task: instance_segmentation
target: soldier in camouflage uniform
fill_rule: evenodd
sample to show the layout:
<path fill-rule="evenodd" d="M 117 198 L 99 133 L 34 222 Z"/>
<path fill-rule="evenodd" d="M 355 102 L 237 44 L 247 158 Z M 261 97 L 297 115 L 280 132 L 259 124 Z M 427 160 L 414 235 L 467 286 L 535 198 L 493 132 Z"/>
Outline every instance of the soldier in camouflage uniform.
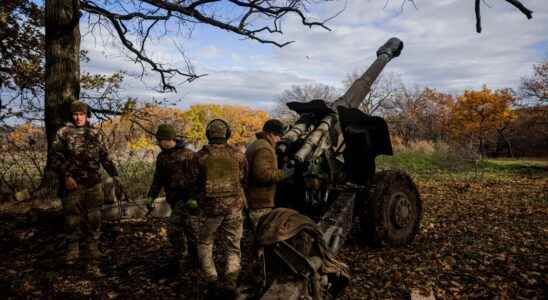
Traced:
<path fill-rule="evenodd" d="M 194 152 L 186 148 L 184 141 L 176 139 L 176 134 L 175 130 L 171 125 L 163 124 L 158 127 L 156 135 L 159 145 L 162 150 L 157 158 L 156 167 L 152 184 L 148 193 L 148 204 L 151 205 L 155 198 L 157 198 L 162 188 L 164 189 L 167 203 L 171 206 L 172 210 L 168 225 L 168 237 L 180 260 L 184 257 L 188 250 L 191 259 L 196 259 L 195 254 L 195 246 L 192 246 L 194 239 L 191 232 L 188 229 L 188 222 L 187 211 L 184 206 L 188 200 L 194 197 L 194 193 L 196 173 L 196 168 L 192 165 L 194 161 Z M 187 248 L 187 240 L 191 246 Z"/>
<path fill-rule="evenodd" d="M 246 190 L 246 197 L 249 210 L 249 215 L 252 225 L 256 227 L 259 219 L 273 209 L 275 205 L 274 201 L 277 183 L 291 175 L 290 169 L 284 170 L 278 169 L 278 164 L 275 147 L 284 133 L 284 126 L 282 122 L 275 119 L 266 121 L 263 127 L 263 131 L 256 134 L 257 139 L 247 147 L 246 156 L 249 166 L 249 175 L 248 186 Z"/>
<path fill-rule="evenodd" d="M 102 189 L 100 169 L 101 165 L 113 179 L 115 184 L 119 185 L 118 172 L 108 153 L 103 140 L 103 136 L 97 129 L 90 126 L 87 119 L 89 115 L 88 107 L 84 102 L 75 101 L 71 104 L 72 122 L 58 130 L 52 145 L 51 158 L 51 167 L 62 179 L 63 189 L 62 196 L 66 225 L 66 238 L 68 250 L 66 256 L 66 262 L 71 265 L 79 259 L 81 246 L 85 244 L 89 255 L 88 272 L 98 276 L 102 275 L 98 265 L 99 260 L 102 255 L 99 249 L 99 244 L 101 221 L 101 207 L 104 201 Z"/>
<path fill-rule="evenodd" d="M 191 226 L 197 237 L 197 250 L 202 278 L 207 284 L 210 297 L 217 290 L 225 292 L 225 296 L 229 298 L 235 295 L 236 284 L 240 270 L 240 262 L 241 256 L 240 243 L 243 232 L 242 210 L 244 201 L 244 194 L 243 187 L 245 183 L 247 171 L 247 164 L 244 155 L 234 147 L 226 143 L 230 135 L 230 128 L 224 120 L 217 119 L 210 122 L 207 127 L 206 132 L 209 144 L 204 146 L 197 154 L 198 186 L 200 190 L 198 195 L 199 215 L 191 216 Z M 223 273 L 224 285 L 217 285 L 218 275 L 213 259 L 213 246 L 216 233 L 224 249 L 226 265 Z"/>

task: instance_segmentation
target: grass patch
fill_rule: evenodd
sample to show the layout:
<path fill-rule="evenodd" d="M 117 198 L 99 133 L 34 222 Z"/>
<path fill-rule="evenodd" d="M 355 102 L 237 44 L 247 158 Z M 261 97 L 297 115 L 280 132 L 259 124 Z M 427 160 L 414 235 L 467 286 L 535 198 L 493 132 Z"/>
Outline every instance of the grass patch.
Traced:
<path fill-rule="evenodd" d="M 410 151 L 403 151 L 391 156 L 380 156 L 376 158 L 377 165 L 377 169 L 401 169 L 420 179 L 432 179 L 433 177 L 441 179 L 466 180 L 497 181 L 515 180 L 515 175 L 520 175 L 528 177 L 548 177 L 548 160 L 536 159 L 487 159 L 477 162 L 461 158 L 456 155 L 437 152 L 430 153 L 426 153 Z"/>
<path fill-rule="evenodd" d="M 376 158 L 377 165 L 379 169 L 403 169 L 410 173 L 420 176 L 449 171 L 461 171 L 473 169 L 473 162 L 463 160 L 454 155 L 436 152 L 432 153 L 427 153 L 406 151 L 404 152 L 399 152 L 392 156 L 380 156 Z"/>
<path fill-rule="evenodd" d="M 533 175 L 537 173 L 548 173 L 548 160 L 534 160 L 526 159 L 528 160 L 514 159 L 487 159 L 480 162 L 480 166 L 482 170 L 493 172 L 520 173 L 528 174 Z"/>

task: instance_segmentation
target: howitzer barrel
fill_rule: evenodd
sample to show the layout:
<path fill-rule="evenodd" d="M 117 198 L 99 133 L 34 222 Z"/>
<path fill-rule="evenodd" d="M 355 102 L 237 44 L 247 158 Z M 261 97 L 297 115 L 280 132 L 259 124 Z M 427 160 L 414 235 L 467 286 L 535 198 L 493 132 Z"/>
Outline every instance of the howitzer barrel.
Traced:
<path fill-rule="evenodd" d="M 301 148 L 297 152 L 294 157 L 294 158 L 300 162 L 302 162 L 307 158 L 309 154 L 313 152 L 316 148 L 324 135 L 328 133 L 331 126 L 333 126 L 336 121 L 335 115 L 328 115 L 323 118 L 315 129 L 309 133 L 309 134 L 306 138 L 305 142 Z"/>
<path fill-rule="evenodd" d="M 341 105 L 350 108 L 358 108 L 361 103 L 369 93 L 374 82 L 378 77 L 388 62 L 389 62 L 394 58 L 400 55 L 403 48 L 403 42 L 399 39 L 394 37 L 390 39 L 382 46 L 377 51 L 377 58 L 373 63 L 361 77 L 355 81 L 342 97 L 339 98 L 335 103 L 334 107 Z"/>
<path fill-rule="evenodd" d="M 277 149 L 278 153 L 285 153 L 287 150 L 287 143 L 291 143 L 296 141 L 300 136 L 306 132 L 308 124 L 304 123 L 296 123 L 282 138 L 282 142 L 278 144 Z"/>
<path fill-rule="evenodd" d="M 298 123 L 293 126 L 283 137 L 283 139 L 288 141 L 289 142 L 293 142 L 297 140 L 302 134 L 306 132 L 307 124 L 305 123 Z"/>

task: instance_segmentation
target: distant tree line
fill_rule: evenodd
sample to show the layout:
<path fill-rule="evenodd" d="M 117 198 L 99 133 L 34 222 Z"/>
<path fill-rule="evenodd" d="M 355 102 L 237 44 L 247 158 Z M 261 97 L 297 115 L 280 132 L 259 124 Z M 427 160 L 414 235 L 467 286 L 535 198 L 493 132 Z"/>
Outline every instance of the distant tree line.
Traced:
<path fill-rule="evenodd" d="M 450 94 L 427 87 L 408 88 L 398 75 L 388 73 L 382 76 L 375 82 L 369 95 L 364 100 L 360 109 L 367 113 L 384 117 L 388 123 L 392 134 L 401 138 L 404 144 L 422 140 L 449 143 L 455 150 L 468 149 L 485 156 L 548 156 L 548 62 L 533 66 L 533 75 L 524 77 L 518 90 L 506 89 L 492 90 L 485 86 L 479 90 L 466 90 L 459 94 Z M 337 99 L 342 93 L 333 87 L 321 85 L 294 86 L 280 94 L 278 98 L 279 103 L 273 114 L 292 122 L 297 116 L 287 109 L 286 103 L 293 101 L 309 101 L 313 99 L 324 99 L 330 101 Z M 351 73 L 343 83 L 346 88 L 360 73 Z"/>

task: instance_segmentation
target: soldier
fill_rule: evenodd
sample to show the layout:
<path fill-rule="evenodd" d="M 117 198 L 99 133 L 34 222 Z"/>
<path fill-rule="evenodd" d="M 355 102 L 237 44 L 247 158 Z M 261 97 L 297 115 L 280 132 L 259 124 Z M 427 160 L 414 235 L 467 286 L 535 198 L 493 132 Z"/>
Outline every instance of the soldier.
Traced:
<path fill-rule="evenodd" d="M 96 276 L 102 276 L 98 263 L 102 255 L 98 245 L 100 236 L 101 218 L 101 209 L 104 195 L 102 191 L 100 168 L 101 164 L 113 180 L 117 186 L 121 186 L 118 177 L 118 172 L 108 153 L 103 140 L 103 136 L 97 129 L 90 126 L 88 121 L 89 109 L 85 103 L 78 101 L 71 102 L 72 122 L 58 130 L 52 145 L 51 160 L 51 167 L 62 179 L 62 195 L 66 226 L 66 240 L 68 250 L 65 259 L 67 264 L 73 264 L 79 260 L 81 247 L 85 243 L 89 258 L 87 266 L 90 273 Z"/>
<path fill-rule="evenodd" d="M 249 216 L 253 227 L 256 227 L 259 219 L 264 215 L 271 211 L 275 205 L 274 200 L 276 189 L 276 184 L 285 178 L 291 176 L 291 169 L 283 170 L 278 169 L 278 164 L 275 149 L 276 144 L 279 142 L 284 133 L 284 126 L 282 122 L 276 119 L 272 119 L 265 122 L 262 131 L 256 134 L 257 139 L 247 148 L 246 157 L 249 164 L 249 178 L 248 186 L 246 190 L 246 197 L 249 210 Z"/>
<path fill-rule="evenodd" d="M 240 246 L 243 230 L 242 210 L 244 201 L 243 187 L 246 179 L 247 165 L 244 155 L 234 147 L 226 143 L 230 135 L 230 128 L 226 121 L 217 118 L 207 125 L 206 134 L 209 144 L 204 146 L 197 154 L 198 184 L 200 190 L 198 198 L 199 215 L 191 216 L 191 223 L 197 237 L 197 250 L 202 278 L 207 284 L 208 295 L 211 297 L 218 290 L 229 298 L 235 296 L 235 290 L 240 268 L 240 257 L 241 253 Z M 213 259 L 213 246 L 216 232 L 223 246 L 225 256 L 224 285 L 217 285 L 218 274 Z"/>
<path fill-rule="evenodd" d="M 188 231 L 187 220 L 188 220 L 185 205 L 190 199 L 194 197 L 195 173 L 196 168 L 192 167 L 194 156 L 194 152 L 186 148 L 183 140 L 176 139 L 176 134 L 175 130 L 171 125 L 163 124 L 158 127 L 156 137 L 159 145 L 162 151 L 157 158 L 155 171 L 153 180 L 147 196 L 149 201 L 147 203 L 150 208 L 155 198 L 157 198 L 162 188 L 164 189 L 167 203 L 171 206 L 172 210 L 168 225 L 168 237 L 176 253 L 180 262 L 188 252 L 191 258 L 195 260 L 195 246 L 187 247 L 187 239 L 189 243 L 193 243 L 192 233 Z"/>

